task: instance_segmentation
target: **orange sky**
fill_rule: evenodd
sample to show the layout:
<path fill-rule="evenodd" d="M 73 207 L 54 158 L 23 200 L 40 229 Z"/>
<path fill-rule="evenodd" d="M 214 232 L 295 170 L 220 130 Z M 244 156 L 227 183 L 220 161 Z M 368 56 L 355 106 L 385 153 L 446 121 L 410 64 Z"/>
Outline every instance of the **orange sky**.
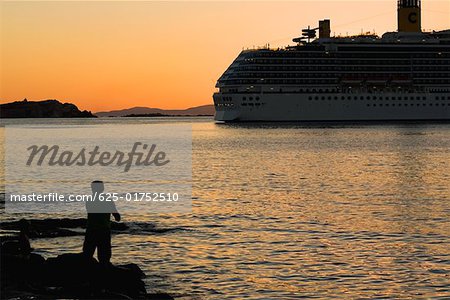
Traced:
<path fill-rule="evenodd" d="M 26 98 L 30 100 L 53 99 L 75 103 L 81 109 L 97 111 L 143 106 L 165 108 L 184 108 L 205 104 L 211 104 L 216 80 L 244 47 L 261 46 L 268 42 L 273 47 L 292 44 L 291 39 L 299 34 L 302 27 L 317 25 L 318 19 L 331 18 L 332 31 L 337 34 L 356 33 L 375 29 L 377 33 L 396 30 L 396 0 L 373 1 L 329 1 L 259 2 L 254 1 L 238 2 L 192 1 L 174 2 L 132 2 L 118 1 L 88 2 L 43 1 L 27 2 L 13 1 L 1 2 L 1 72 L 0 103 Z M 441 30 L 450 28 L 450 1 L 423 0 L 422 28 Z"/>

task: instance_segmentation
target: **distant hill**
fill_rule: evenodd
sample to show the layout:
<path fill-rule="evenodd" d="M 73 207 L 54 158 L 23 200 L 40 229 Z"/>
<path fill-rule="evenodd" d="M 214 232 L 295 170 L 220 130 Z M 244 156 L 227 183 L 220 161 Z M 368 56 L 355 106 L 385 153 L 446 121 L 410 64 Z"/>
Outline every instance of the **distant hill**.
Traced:
<path fill-rule="evenodd" d="M 0 104 L 0 117 L 3 118 L 96 118 L 90 111 L 80 111 L 77 106 L 71 103 L 62 103 L 56 100 L 30 101 L 25 99 L 22 101 L 18 101 L 4 104 Z"/>
<path fill-rule="evenodd" d="M 99 112 L 95 113 L 96 116 L 101 117 L 114 117 L 137 116 L 214 116 L 214 105 L 204 105 L 202 106 L 194 107 L 182 110 L 167 110 L 155 108 L 143 107 L 136 107 L 127 109 L 110 111 L 104 112 Z"/>

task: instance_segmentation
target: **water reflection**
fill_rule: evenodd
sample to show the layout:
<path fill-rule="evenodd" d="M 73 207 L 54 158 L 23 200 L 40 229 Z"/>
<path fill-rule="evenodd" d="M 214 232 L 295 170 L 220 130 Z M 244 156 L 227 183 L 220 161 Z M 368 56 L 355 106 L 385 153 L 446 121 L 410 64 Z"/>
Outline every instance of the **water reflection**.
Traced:
<path fill-rule="evenodd" d="M 450 253 L 449 249 L 450 177 L 450 129 L 449 125 L 327 126 L 303 126 L 288 124 L 219 125 L 204 120 L 193 123 L 193 212 L 189 214 L 143 215 L 123 216 L 133 222 L 155 223 L 157 227 L 181 229 L 137 235 L 132 232 L 115 236 L 114 259 L 123 262 L 141 262 L 148 274 L 147 282 L 150 290 L 165 290 L 186 299 L 291 299 L 300 297 L 333 298 L 406 298 L 450 297 Z M 82 238 L 69 239 L 35 240 L 35 247 L 42 249 L 45 255 L 81 249 Z M 108 126 L 106 121 L 88 121 L 97 126 Z M 145 122 L 136 120 L 120 122 Z"/>

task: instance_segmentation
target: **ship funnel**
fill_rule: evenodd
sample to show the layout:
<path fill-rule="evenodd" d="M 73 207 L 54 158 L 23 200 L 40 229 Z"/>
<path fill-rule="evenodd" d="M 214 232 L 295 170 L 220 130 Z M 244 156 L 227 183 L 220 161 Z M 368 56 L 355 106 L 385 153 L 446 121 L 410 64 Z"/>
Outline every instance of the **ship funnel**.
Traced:
<path fill-rule="evenodd" d="M 421 0 L 398 0 L 398 32 L 421 32 Z"/>
<path fill-rule="evenodd" d="M 331 33 L 330 20 L 326 19 L 324 20 L 320 20 L 319 23 L 319 38 L 330 38 Z"/>

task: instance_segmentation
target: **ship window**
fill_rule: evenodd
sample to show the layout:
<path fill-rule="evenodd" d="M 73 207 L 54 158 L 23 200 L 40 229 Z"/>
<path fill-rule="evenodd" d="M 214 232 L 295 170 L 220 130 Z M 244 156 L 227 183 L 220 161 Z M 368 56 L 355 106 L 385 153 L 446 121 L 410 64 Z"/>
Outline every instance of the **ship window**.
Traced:
<path fill-rule="evenodd" d="M 417 102 L 417 106 L 420 106 L 419 102 L 418 104 Z"/>
<path fill-rule="evenodd" d="M 366 99 L 369 100 L 370 100 L 370 96 L 367 96 Z"/>
<path fill-rule="evenodd" d="M 360 100 L 364 100 L 364 97 L 362 96 L 361 95 Z"/>
<path fill-rule="evenodd" d="M 310 97 L 308 97 L 309 100 L 313 100 L 312 99 L 311 95 Z"/>
<path fill-rule="evenodd" d="M 341 100 L 345 100 L 345 97 L 343 96 L 341 96 Z"/>
<path fill-rule="evenodd" d="M 249 97 L 249 100 L 253 100 L 253 97 Z"/>
<path fill-rule="evenodd" d="M 256 100 L 260 100 L 260 98 L 258 97 L 256 97 Z"/>
<path fill-rule="evenodd" d="M 426 106 L 426 103 L 423 103 L 423 106 Z"/>
<path fill-rule="evenodd" d="M 322 95 L 321 100 L 325 100 L 325 97 L 323 96 Z"/>
<path fill-rule="evenodd" d="M 244 102 L 246 99 L 246 97 L 243 97 Z"/>
<path fill-rule="evenodd" d="M 315 98 L 315 100 L 318 100 L 319 99 L 317 95 Z"/>

